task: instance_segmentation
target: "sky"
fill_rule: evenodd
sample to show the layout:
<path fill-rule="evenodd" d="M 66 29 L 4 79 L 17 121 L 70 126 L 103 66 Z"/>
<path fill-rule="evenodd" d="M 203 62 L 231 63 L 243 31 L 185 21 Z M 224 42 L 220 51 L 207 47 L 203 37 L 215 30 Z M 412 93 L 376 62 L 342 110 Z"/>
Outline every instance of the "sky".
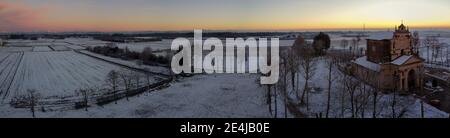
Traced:
<path fill-rule="evenodd" d="M 450 28 L 450 0 L 0 0 L 0 32 L 25 32 L 42 31 L 59 32 L 82 31 L 99 31 L 103 32 L 118 31 L 168 31 L 202 29 L 207 30 L 295 30 L 360 29 L 364 25 L 369 29 L 377 29 L 392 28 L 403 20 L 405 24 L 413 28 Z"/>

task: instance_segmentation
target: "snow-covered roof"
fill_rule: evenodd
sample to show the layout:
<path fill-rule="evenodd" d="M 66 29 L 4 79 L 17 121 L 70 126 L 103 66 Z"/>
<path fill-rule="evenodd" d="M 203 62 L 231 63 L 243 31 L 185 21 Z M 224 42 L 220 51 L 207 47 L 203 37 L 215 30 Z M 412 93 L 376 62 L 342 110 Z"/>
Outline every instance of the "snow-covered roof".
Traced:
<path fill-rule="evenodd" d="M 376 71 L 378 71 L 376 72 L 380 71 L 380 65 L 372 62 L 368 61 L 366 56 L 365 56 L 358 58 L 353 61 L 353 63 L 360 65 L 371 70 Z"/>
<path fill-rule="evenodd" d="M 397 65 L 402 65 L 403 64 L 413 56 L 411 55 L 404 55 L 400 57 L 399 57 L 390 63 Z"/>

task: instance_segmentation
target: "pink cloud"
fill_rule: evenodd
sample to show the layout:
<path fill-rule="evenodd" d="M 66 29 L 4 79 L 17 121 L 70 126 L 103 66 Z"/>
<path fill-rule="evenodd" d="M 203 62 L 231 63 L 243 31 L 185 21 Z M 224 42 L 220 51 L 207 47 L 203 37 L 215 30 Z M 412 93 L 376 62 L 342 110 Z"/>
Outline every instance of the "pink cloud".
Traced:
<path fill-rule="evenodd" d="M 45 8 L 37 8 L 30 6 L 18 3 L 12 3 L 0 2 L 0 32 L 10 32 L 31 31 L 35 31 L 40 30 L 43 28 L 39 28 L 39 19 L 42 17 L 46 10 Z"/>

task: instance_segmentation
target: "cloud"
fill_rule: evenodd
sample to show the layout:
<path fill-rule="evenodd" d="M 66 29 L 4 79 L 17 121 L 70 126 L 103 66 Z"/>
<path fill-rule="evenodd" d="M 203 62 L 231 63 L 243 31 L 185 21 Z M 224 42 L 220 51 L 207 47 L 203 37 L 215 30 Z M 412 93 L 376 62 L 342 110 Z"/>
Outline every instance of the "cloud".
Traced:
<path fill-rule="evenodd" d="M 46 11 L 45 8 L 36 8 L 31 6 L 18 3 L 14 3 L 0 2 L 0 32 L 13 32 L 28 31 L 39 30 L 39 24 L 38 26 L 39 19 L 44 15 L 42 14 Z"/>

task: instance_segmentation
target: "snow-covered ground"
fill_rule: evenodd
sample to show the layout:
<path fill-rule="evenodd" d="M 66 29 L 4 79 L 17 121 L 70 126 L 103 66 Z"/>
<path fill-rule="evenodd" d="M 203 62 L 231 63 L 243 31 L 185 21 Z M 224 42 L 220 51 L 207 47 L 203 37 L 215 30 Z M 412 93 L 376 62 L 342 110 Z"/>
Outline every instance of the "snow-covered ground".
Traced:
<path fill-rule="evenodd" d="M 67 51 L 72 50 L 64 45 L 57 45 L 55 46 L 49 46 L 55 51 Z"/>
<path fill-rule="evenodd" d="M 122 71 L 132 71 L 127 68 L 82 54 L 72 51 L 72 49 L 79 49 L 80 46 L 78 46 L 64 42 L 63 40 L 40 39 L 38 40 L 11 40 L 12 43 L 21 44 L 12 46 L 0 47 L 0 98 L 1 104 L 7 104 L 13 97 L 25 94 L 29 90 L 35 90 L 42 98 L 47 99 L 62 97 L 72 97 L 76 95 L 75 91 L 79 89 L 94 88 L 98 88 L 98 93 L 107 92 L 105 81 L 107 75 L 111 70 Z M 157 82 L 160 77 L 156 76 L 150 76 L 150 82 Z M 140 74 L 141 80 L 147 75 Z M 46 43 L 44 47 L 41 43 Z M 122 85 L 118 88 L 121 89 Z"/>
<path fill-rule="evenodd" d="M 51 49 L 47 46 L 34 46 L 33 48 L 33 52 L 43 52 L 54 51 Z"/>
<path fill-rule="evenodd" d="M 86 46 L 84 47 L 91 46 L 105 46 L 108 42 L 97 40 L 96 40 L 92 38 L 67 38 L 63 40 L 62 41 L 73 44 L 81 46 Z"/>
<path fill-rule="evenodd" d="M 0 53 L 0 98 L 2 99 L 8 96 L 8 90 L 14 78 L 14 76 L 18 67 L 20 63 L 20 60 L 23 55 L 23 52 L 21 53 L 16 52 L 12 53 L 8 53 L 10 52 L 6 53 Z"/>
<path fill-rule="evenodd" d="M 33 47 L 1 47 L 0 50 L 0 52 L 20 52 L 25 51 L 23 52 L 28 51 L 32 51 L 33 49 Z"/>
<path fill-rule="evenodd" d="M 215 75 L 198 75 L 188 78 L 183 79 L 177 82 L 173 82 L 170 87 L 158 91 L 154 91 L 150 93 L 146 93 L 130 98 L 130 101 L 122 100 L 118 101 L 118 104 L 109 104 L 102 107 L 96 106 L 89 108 L 89 111 L 84 111 L 83 109 L 77 110 L 46 112 L 37 111 L 36 116 L 39 117 L 110 117 L 117 118 L 124 117 L 128 118 L 133 117 L 155 117 L 162 118 L 185 117 L 191 118 L 212 117 L 232 117 L 255 118 L 267 118 L 271 116 L 265 103 L 264 98 L 263 88 L 259 86 L 256 75 L 242 74 L 219 74 Z M 0 105 L 0 117 L 31 117 L 30 113 L 28 109 L 15 109 L 9 108 L 5 105 Z"/>

